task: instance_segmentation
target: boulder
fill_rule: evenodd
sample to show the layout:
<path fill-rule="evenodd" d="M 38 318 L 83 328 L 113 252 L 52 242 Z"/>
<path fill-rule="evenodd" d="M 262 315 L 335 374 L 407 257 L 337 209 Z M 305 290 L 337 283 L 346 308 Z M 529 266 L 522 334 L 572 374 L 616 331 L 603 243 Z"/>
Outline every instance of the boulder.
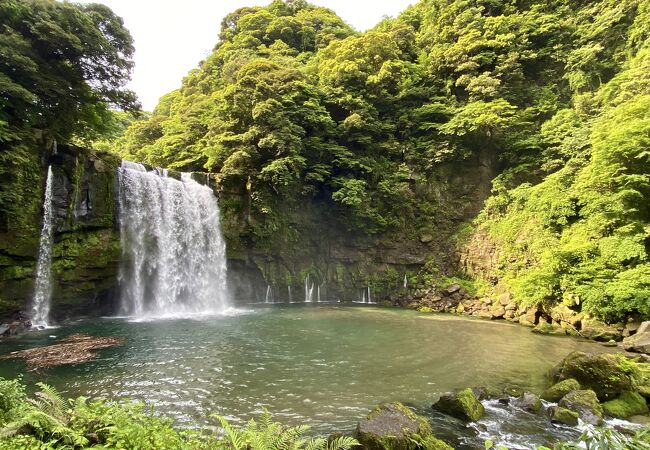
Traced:
<path fill-rule="evenodd" d="M 572 391 L 567 394 L 559 401 L 558 406 L 578 413 L 580 418 L 585 422 L 594 425 L 600 425 L 603 421 L 603 409 L 599 402 L 595 392 L 586 388 L 585 390 L 580 390 Z"/>
<path fill-rule="evenodd" d="M 504 307 L 499 305 L 495 305 L 489 310 L 493 319 L 502 319 L 505 315 L 506 311 Z"/>
<path fill-rule="evenodd" d="M 557 402 L 568 393 L 572 391 L 580 389 L 580 384 L 574 379 L 567 379 L 555 384 L 542 393 L 541 398 L 547 401 L 553 402 Z"/>
<path fill-rule="evenodd" d="M 551 422 L 556 423 L 562 424 L 570 426 L 577 426 L 578 424 L 579 415 L 578 413 L 562 407 L 554 406 L 550 408 L 549 407 L 548 412 Z"/>
<path fill-rule="evenodd" d="M 645 398 L 636 392 L 625 392 L 615 399 L 604 402 L 602 405 L 604 411 L 607 415 L 618 418 L 627 418 L 636 415 L 641 415 L 649 413 Z"/>
<path fill-rule="evenodd" d="M 565 324 L 574 328 L 581 324 L 582 314 L 579 313 L 573 310 L 568 306 L 564 304 L 561 304 L 556 306 L 550 310 L 550 315 L 553 320 L 554 321 L 561 324 Z"/>
<path fill-rule="evenodd" d="M 519 318 L 519 323 L 525 326 L 533 327 L 537 324 L 538 318 L 538 309 L 535 307 L 531 307 L 524 309 Z"/>
<path fill-rule="evenodd" d="M 355 432 L 355 436 L 365 450 L 414 450 L 418 449 L 437 450 L 451 450 L 452 448 L 432 434 L 431 427 L 426 419 L 418 415 L 399 402 L 395 402 L 379 405 L 374 409 L 362 420 L 358 424 Z"/>
<path fill-rule="evenodd" d="M 625 392 L 632 391 L 636 381 L 640 378 L 640 372 L 637 364 L 627 359 L 622 354 L 594 354 L 577 351 L 570 354 L 561 362 L 551 370 L 552 381 L 557 382 L 573 378 L 585 389 L 590 389 L 596 392 L 598 398 L 602 401 L 610 400 Z"/>
<path fill-rule="evenodd" d="M 542 403 L 540 399 L 537 395 L 528 392 L 524 392 L 523 394 L 511 402 L 512 405 L 519 408 L 532 413 L 536 413 L 540 411 L 542 407 Z"/>
<path fill-rule="evenodd" d="M 458 284 L 452 284 L 445 289 L 443 290 L 443 294 L 447 295 L 451 295 L 461 290 L 461 286 Z"/>
<path fill-rule="evenodd" d="M 505 306 L 509 305 L 512 300 L 512 297 L 510 293 L 506 293 L 499 296 L 499 304 L 505 307 Z"/>
<path fill-rule="evenodd" d="M 587 339 L 606 342 L 610 340 L 620 341 L 622 338 L 622 330 L 619 330 L 616 326 L 608 325 L 592 318 L 584 318 L 581 322 L 581 327 L 580 334 Z"/>
<path fill-rule="evenodd" d="M 640 334 L 641 333 L 649 332 L 650 330 L 650 321 L 643 321 L 639 326 L 636 332 Z"/>
<path fill-rule="evenodd" d="M 440 398 L 432 407 L 444 413 L 463 420 L 472 421 L 477 421 L 484 415 L 484 406 L 480 403 L 471 389 L 468 388 L 456 393 L 445 393 Z"/>
<path fill-rule="evenodd" d="M 650 331 L 646 331 L 641 333 L 637 333 L 628 337 L 624 338 L 622 342 L 622 347 L 627 351 L 635 352 L 640 353 L 650 353 Z"/>

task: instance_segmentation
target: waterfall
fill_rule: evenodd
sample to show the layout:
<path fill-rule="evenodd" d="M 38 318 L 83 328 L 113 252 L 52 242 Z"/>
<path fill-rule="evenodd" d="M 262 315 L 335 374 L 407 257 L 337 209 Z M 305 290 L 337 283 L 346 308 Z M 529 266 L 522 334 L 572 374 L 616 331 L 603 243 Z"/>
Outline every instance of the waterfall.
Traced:
<path fill-rule="evenodd" d="M 287 285 L 289 301 L 291 304 L 293 300 L 292 298 L 292 295 L 291 286 L 289 285 Z"/>
<path fill-rule="evenodd" d="M 314 284 L 310 279 L 310 275 L 308 274 L 305 279 L 304 285 L 305 293 L 305 302 L 313 302 Z"/>
<path fill-rule="evenodd" d="M 405 273 L 404 277 L 403 284 L 404 289 L 407 289 L 408 283 L 407 275 Z"/>
<path fill-rule="evenodd" d="M 33 326 L 47 327 L 49 316 L 51 297 L 51 266 L 54 224 L 52 195 L 53 175 L 51 166 L 49 166 L 47 176 L 43 208 L 43 222 L 40 236 L 38 258 L 31 321 Z"/>
<path fill-rule="evenodd" d="M 320 283 L 317 287 L 317 302 L 321 302 L 321 286 Z"/>
<path fill-rule="evenodd" d="M 271 286 L 267 284 L 267 288 L 265 298 L 265 303 L 270 303 L 273 301 L 272 298 L 272 293 Z"/>
<path fill-rule="evenodd" d="M 143 165 L 123 160 L 119 173 L 119 197 L 122 264 L 120 269 L 121 313 L 138 318 L 165 317 L 216 313 L 223 312 L 229 305 L 229 298 L 226 286 L 225 244 L 220 232 L 219 208 L 213 192 L 208 188 L 192 180 L 191 174 L 183 173 L 180 181 L 168 176 L 167 170 L 147 171 Z"/>

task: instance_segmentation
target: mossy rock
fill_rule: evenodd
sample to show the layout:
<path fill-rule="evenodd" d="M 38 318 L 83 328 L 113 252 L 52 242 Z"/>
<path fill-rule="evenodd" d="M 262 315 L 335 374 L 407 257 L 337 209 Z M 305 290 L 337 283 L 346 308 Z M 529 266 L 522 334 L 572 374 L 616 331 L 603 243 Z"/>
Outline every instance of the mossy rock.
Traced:
<path fill-rule="evenodd" d="M 570 354 L 551 371 L 552 381 L 557 382 L 569 379 L 576 379 L 582 388 L 594 390 L 600 401 L 610 400 L 625 392 L 634 390 L 634 385 L 641 375 L 639 365 L 619 354 L 593 354 L 577 351 Z"/>
<path fill-rule="evenodd" d="M 556 423 L 572 426 L 577 426 L 578 424 L 579 414 L 566 408 L 556 406 L 549 408 L 548 412 L 551 422 Z"/>
<path fill-rule="evenodd" d="M 542 407 L 542 403 L 540 398 L 536 395 L 525 391 L 522 395 L 515 399 L 511 403 L 512 405 L 519 408 L 532 413 L 536 413 L 540 411 Z"/>
<path fill-rule="evenodd" d="M 436 438 L 432 433 L 431 427 L 425 418 L 418 415 L 399 402 L 395 402 L 379 405 L 357 424 L 355 435 L 365 450 L 414 450 L 418 449 L 433 450 L 451 450 L 452 448 L 442 441 Z"/>
<path fill-rule="evenodd" d="M 600 425 L 603 421 L 603 409 L 599 402 L 595 392 L 592 390 L 586 389 L 584 390 L 580 390 L 572 391 L 567 394 L 559 401 L 558 406 L 576 412 L 584 422 L 595 425 Z"/>
<path fill-rule="evenodd" d="M 433 405 L 433 408 L 451 416 L 464 420 L 473 421 L 477 421 L 483 416 L 485 411 L 483 406 L 476 397 L 472 389 L 468 388 L 456 393 L 446 393 L 442 395 L 438 402 Z"/>
<path fill-rule="evenodd" d="M 622 394 L 617 398 L 603 403 L 602 406 L 605 413 L 610 416 L 620 418 L 627 418 L 636 415 L 641 415 L 649 413 L 645 398 L 636 392 L 627 392 Z"/>
<path fill-rule="evenodd" d="M 557 402 L 568 393 L 575 390 L 579 390 L 581 387 L 579 383 L 574 379 L 570 378 L 559 382 L 555 384 L 546 390 L 541 396 L 542 399 L 548 401 L 553 402 Z"/>
<path fill-rule="evenodd" d="M 636 391 L 646 399 L 650 399 L 650 385 L 644 384 L 636 387 Z"/>

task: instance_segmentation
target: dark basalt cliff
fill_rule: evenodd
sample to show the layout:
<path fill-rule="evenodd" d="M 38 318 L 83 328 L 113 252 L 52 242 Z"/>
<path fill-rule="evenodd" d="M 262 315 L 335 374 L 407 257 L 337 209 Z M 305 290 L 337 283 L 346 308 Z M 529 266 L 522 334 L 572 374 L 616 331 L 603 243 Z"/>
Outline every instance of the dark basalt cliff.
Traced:
<path fill-rule="evenodd" d="M 28 310 L 32 296 L 42 217 L 42 203 L 47 166 L 51 163 L 53 174 L 53 199 L 55 223 L 52 269 L 53 295 L 52 315 L 57 320 L 85 314 L 103 314 L 111 311 L 115 296 L 120 253 L 119 236 L 116 218 L 116 171 L 120 159 L 110 154 L 92 152 L 74 147 L 60 146 L 55 150 L 51 145 L 47 152 L 43 146 L 42 153 L 50 156 L 41 158 L 35 151 L 32 160 L 23 166 L 13 179 L 7 181 L 3 189 L 21 189 L 22 203 L 9 211 L 2 211 L 4 221 L 0 236 L 0 314 L 7 315 L 19 310 Z M 20 180 L 31 179 L 30 186 L 21 186 Z"/>

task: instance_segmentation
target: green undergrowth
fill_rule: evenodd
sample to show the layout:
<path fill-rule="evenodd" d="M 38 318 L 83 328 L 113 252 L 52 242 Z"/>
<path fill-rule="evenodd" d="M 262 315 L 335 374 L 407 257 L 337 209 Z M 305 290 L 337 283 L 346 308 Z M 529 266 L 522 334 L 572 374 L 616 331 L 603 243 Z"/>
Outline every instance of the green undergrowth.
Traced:
<path fill-rule="evenodd" d="M 43 383 L 36 384 L 40 390 L 31 397 L 27 396 L 24 385 L 18 380 L 8 380 L 0 378 L 0 450 L 112 448 L 124 449 L 191 450 L 211 449 L 218 450 L 281 450 L 285 449 L 326 450 L 347 450 L 356 445 L 357 441 L 350 437 L 341 436 L 330 438 L 305 438 L 304 433 L 310 428 L 305 425 L 287 427 L 273 421 L 269 413 L 265 411 L 258 420 L 251 420 L 242 428 L 233 427 L 224 417 L 213 415 L 218 431 L 212 434 L 202 430 L 180 430 L 173 428 L 171 419 L 154 415 L 153 410 L 137 403 L 119 403 L 102 399 L 90 400 L 84 397 L 66 400 L 53 388 Z"/>

